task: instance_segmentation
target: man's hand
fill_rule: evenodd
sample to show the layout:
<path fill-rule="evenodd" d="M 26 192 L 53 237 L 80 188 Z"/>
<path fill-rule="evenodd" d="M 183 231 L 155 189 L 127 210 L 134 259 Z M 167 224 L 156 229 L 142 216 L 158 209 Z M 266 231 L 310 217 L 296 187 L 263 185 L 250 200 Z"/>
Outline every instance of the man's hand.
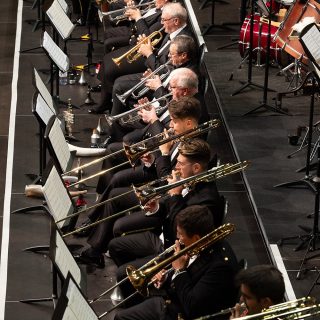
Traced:
<path fill-rule="evenodd" d="M 237 303 L 234 307 L 231 312 L 230 320 L 242 317 L 246 315 L 248 311 L 246 306 L 245 303 Z"/>
<path fill-rule="evenodd" d="M 162 155 L 169 155 L 169 154 L 174 142 L 172 141 L 169 142 L 165 144 L 160 145 L 159 148 L 161 152 Z M 166 129 L 164 129 L 164 134 L 166 139 L 167 138 L 169 137 L 168 130 Z"/>
<path fill-rule="evenodd" d="M 143 42 L 140 46 L 138 52 L 147 58 L 153 53 L 153 48 L 151 44 L 151 40 L 150 39 L 146 39 L 145 35 L 143 35 L 144 40 L 143 38 L 141 41 L 143 41 Z M 138 36 L 138 41 L 140 41 L 139 39 L 141 38 L 139 37 Z"/>
<path fill-rule="evenodd" d="M 180 180 L 180 176 L 178 172 L 174 170 L 172 172 L 172 178 L 167 178 L 168 184 L 171 184 Z M 183 188 L 182 184 L 181 186 L 178 186 L 169 190 L 168 193 L 172 196 L 176 195 L 180 195 L 182 192 Z"/>
<path fill-rule="evenodd" d="M 172 266 L 175 270 L 179 270 L 186 269 L 187 266 L 189 261 L 189 257 L 186 253 L 186 255 L 183 255 L 174 261 L 172 262 Z M 177 254 L 181 250 L 180 246 L 180 242 L 177 240 L 175 242 L 175 254 Z"/>
<path fill-rule="evenodd" d="M 152 199 L 144 205 L 144 207 L 145 215 L 148 216 L 155 214 L 159 209 L 159 200 L 157 199 Z"/>
<path fill-rule="evenodd" d="M 138 21 L 141 17 L 141 13 L 139 9 L 135 8 L 131 8 L 129 7 L 125 12 L 124 14 L 130 19 L 128 20 L 133 20 Z"/>
<path fill-rule="evenodd" d="M 155 159 L 155 158 L 154 154 L 151 153 L 147 153 L 140 157 L 140 159 L 146 167 L 150 167 L 153 163 Z"/>
<path fill-rule="evenodd" d="M 154 91 L 156 91 L 160 86 L 161 88 L 162 83 L 160 79 L 160 77 L 161 76 L 157 75 L 153 78 L 151 78 L 147 80 L 146 79 L 145 86 Z"/>
<path fill-rule="evenodd" d="M 155 275 L 152 279 L 152 281 L 155 287 L 159 289 L 163 284 L 165 281 L 167 276 L 166 275 L 166 270 L 164 269 L 162 270 Z"/>

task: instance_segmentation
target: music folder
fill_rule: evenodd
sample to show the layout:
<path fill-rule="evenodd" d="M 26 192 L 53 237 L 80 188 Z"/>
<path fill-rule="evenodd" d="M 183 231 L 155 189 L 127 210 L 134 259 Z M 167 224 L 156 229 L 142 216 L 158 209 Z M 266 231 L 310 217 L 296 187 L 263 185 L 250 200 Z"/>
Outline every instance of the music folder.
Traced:
<path fill-rule="evenodd" d="M 320 31 L 318 27 L 315 23 L 312 23 L 303 28 L 303 29 L 300 34 L 299 38 L 301 45 L 302 45 L 307 56 L 310 59 L 311 63 L 309 66 L 314 70 L 314 73 L 317 77 L 319 82 L 320 78 Z"/>
<path fill-rule="evenodd" d="M 70 64 L 68 56 L 61 50 L 46 31 L 43 33 L 42 42 L 42 46 L 50 58 L 58 68 L 60 70 L 64 72 L 67 72 L 69 68 L 69 64 Z"/>
<path fill-rule="evenodd" d="M 97 320 L 99 319 L 84 296 L 70 273 L 69 272 L 66 279 L 52 318 L 52 320 Z"/>
<path fill-rule="evenodd" d="M 45 4 L 44 9 L 45 10 L 47 15 L 54 27 L 58 32 L 62 38 L 64 40 L 70 37 L 71 34 L 75 27 L 75 26 L 71 21 L 66 13 L 60 4 L 58 0 L 53 0 L 51 4 L 48 2 Z"/>

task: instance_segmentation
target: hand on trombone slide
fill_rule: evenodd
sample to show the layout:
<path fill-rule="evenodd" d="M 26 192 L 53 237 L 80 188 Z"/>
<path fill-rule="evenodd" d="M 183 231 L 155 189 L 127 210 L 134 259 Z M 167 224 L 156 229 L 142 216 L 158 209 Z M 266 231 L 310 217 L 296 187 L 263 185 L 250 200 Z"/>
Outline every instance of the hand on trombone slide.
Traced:
<path fill-rule="evenodd" d="M 172 173 L 170 178 L 169 176 L 167 180 L 169 185 L 176 182 L 180 180 L 181 176 L 180 172 L 176 170 L 172 170 Z M 169 190 L 168 192 L 170 196 L 178 195 L 182 194 L 184 187 L 185 186 L 181 185 L 179 186 L 178 186 Z"/>
<path fill-rule="evenodd" d="M 168 142 L 159 146 L 159 149 L 161 153 L 163 156 L 171 154 L 170 153 L 170 151 L 174 143 L 174 141 L 169 141 L 171 142 Z M 171 130 L 164 129 L 164 137 L 165 139 L 169 138 L 169 137 Z"/>

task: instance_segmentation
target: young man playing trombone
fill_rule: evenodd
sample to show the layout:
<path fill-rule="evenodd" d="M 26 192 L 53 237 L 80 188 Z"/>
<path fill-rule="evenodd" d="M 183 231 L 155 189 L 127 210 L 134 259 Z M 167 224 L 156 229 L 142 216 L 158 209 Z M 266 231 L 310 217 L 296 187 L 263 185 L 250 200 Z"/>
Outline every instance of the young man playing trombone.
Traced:
<path fill-rule="evenodd" d="M 170 271 L 157 269 L 156 263 L 149 267 L 154 269 L 151 274 L 158 271 L 154 279 L 145 279 L 147 283 L 152 281 L 155 285 L 148 285 L 150 296 L 141 303 L 124 310 L 118 311 L 114 320 L 132 320 L 136 319 L 147 320 L 169 319 L 175 320 L 180 318 L 185 319 L 193 319 L 216 312 L 233 305 L 236 298 L 236 289 L 234 285 L 234 277 L 238 269 L 237 259 L 228 243 L 218 236 L 219 231 L 213 231 L 215 223 L 211 212 L 207 207 L 195 205 L 184 209 L 177 214 L 175 220 L 176 230 L 175 252 L 177 259 L 172 262 Z M 217 238 L 202 251 L 195 255 L 187 249 L 209 233 L 216 234 Z M 187 254 L 179 255 L 181 244 L 185 246 Z"/>

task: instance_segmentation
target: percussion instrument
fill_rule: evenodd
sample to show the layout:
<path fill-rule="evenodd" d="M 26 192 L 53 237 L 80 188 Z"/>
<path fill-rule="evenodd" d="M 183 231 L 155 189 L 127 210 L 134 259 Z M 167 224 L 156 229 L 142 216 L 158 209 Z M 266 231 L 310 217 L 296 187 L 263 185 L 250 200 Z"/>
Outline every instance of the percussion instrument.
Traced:
<path fill-rule="evenodd" d="M 264 63 L 266 56 L 265 54 L 267 46 L 268 29 L 268 25 L 267 20 L 263 20 L 258 14 L 255 14 L 253 24 L 253 45 L 252 49 L 253 51 L 253 59 L 256 60 L 257 58 L 257 50 L 261 50 L 261 62 Z M 239 47 L 240 54 L 243 58 L 250 45 L 250 14 L 245 19 L 242 25 L 240 32 L 240 36 Z M 281 62 L 281 48 L 276 43 L 272 41 L 278 29 L 278 26 L 271 25 L 271 40 L 270 55 L 270 59 L 275 61 L 279 63 Z"/>
<path fill-rule="evenodd" d="M 293 26 L 299 22 L 306 17 L 314 17 L 316 22 L 319 23 L 320 19 L 320 4 L 314 0 L 309 0 L 305 2 L 298 1 L 293 5 L 289 9 L 282 23 L 281 23 L 278 31 L 275 35 L 275 40 L 278 46 L 295 58 L 306 64 L 308 63 L 308 59 L 306 56 L 302 46 L 300 43 L 298 35 L 293 32 Z"/>

